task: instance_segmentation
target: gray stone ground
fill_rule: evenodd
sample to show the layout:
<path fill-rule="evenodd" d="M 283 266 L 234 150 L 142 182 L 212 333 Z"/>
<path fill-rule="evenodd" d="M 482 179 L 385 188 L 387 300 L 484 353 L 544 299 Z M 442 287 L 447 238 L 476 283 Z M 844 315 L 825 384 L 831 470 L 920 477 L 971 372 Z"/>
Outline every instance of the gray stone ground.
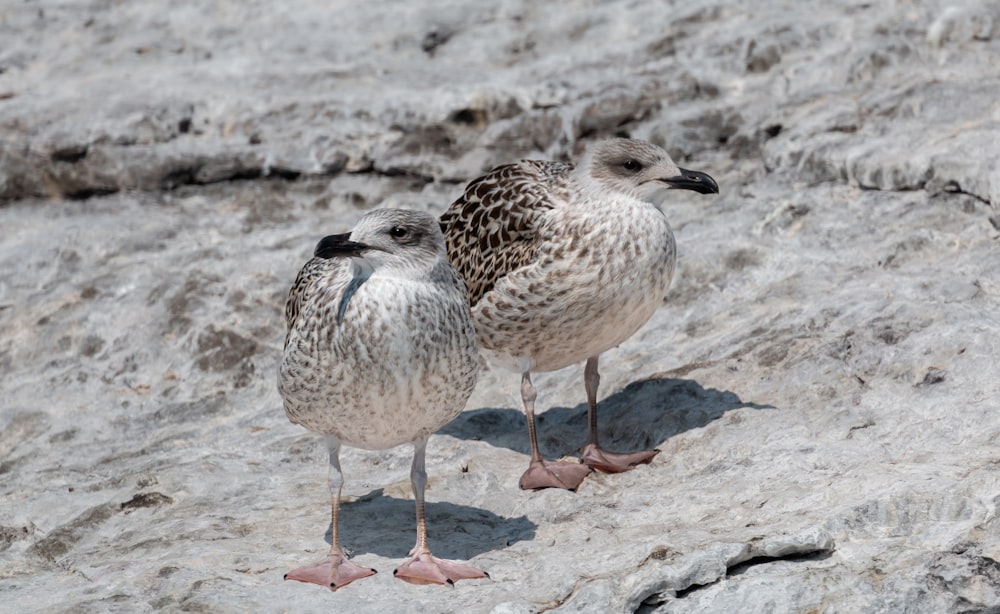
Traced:
<path fill-rule="evenodd" d="M 0 15 L 0 603 L 17 612 L 269 611 L 450 612 L 996 612 L 1000 603 L 1000 366 L 1000 4 L 986 1 L 783 3 L 688 2 L 482 3 L 183 1 L 115 3 L 5 0 Z M 570 159 L 589 141 L 617 133 L 664 144 L 681 165 L 711 173 L 723 188 L 719 197 L 678 194 L 662 205 L 678 236 L 681 266 L 666 303 L 645 328 L 602 360 L 602 433 L 615 448 L 661 447 L 654 464 L 623 475 L 589 477 L 579 492 L 522 492 L 515 486 L 528 452 L 514 373 L 488 372 L 463 415 L 431 440 L 428 456 L 431 544 L 440 556 L 470 560 L 493 577 L 448 588 L 407 586 L 390 575 L 415 539 L 406 447 L 375 453 L 347 450 L 343 540 L 358 561 L 382 572 L 337 592 L 281 580 L 283 572 L 324 555 L 328 527 L 325 456 L 318 438 L 286 422 L 275 387 L 286 288 L 320 236 L 348 229 L 364 210 L 383 205 L 442 211 L 472 177 L 495 164 L 527 157 Z M 581 367 L 539 376 L 542 447 L 549 456 L 574 455 L 586 427 Z"/>

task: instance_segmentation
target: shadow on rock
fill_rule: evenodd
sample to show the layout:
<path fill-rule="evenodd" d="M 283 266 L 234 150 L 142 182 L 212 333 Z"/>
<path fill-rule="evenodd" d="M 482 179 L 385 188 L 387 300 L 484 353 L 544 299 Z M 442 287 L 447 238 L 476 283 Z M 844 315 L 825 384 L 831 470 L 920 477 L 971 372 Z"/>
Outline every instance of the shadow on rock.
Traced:
<path fill-rule="evenodd" d="M 628 452 L 656 447 L 673 435 L 704 426 L 720 417 L 727 411 L 740 408 L 773 409 L 773 406 L 743 402 L 734 392 L 703 388 L 694 380 L 654 377 L 631 384 L 598 403 L 598 426 L 601 445 L 616 452 Z M 438 432 L 461 439 L 482 440 L 499 447 L 505 447 L 525 454 L 529 453 L 528 437 L 523 412 L 518 409 L 484 408 L 465 412 Z M 550 458 L 577 454 L 585 439 L 587 428 L 587 404 L 583 403 L 573 408 L 553 407 L 537 415 L 539 444 L 543 455 Z M 584 388 L 581 381 L 580 392 L 584 397 Z"/>
<path fill-rule="evenodd" d="M 435 556 L 446 559 L 467 560 L 483 553 L 504 548 L 516 542 L 534 539 L 537 525 L 524 516 L 504 518 L 482 509 L 444 502 L 426 502 L 426 508 L 430 549 Z M 416 542 L 415 502 L 411 499 L 400 499 L 384 495 L 383 489 L 377 489 L 354 501 L 342 503 L 340 521 L 341 543 L 356 554 L 372 553 L 388 558 L 406 558 Z M 329 526 L 324 537 L 328 544 L 332 538 Z"/>

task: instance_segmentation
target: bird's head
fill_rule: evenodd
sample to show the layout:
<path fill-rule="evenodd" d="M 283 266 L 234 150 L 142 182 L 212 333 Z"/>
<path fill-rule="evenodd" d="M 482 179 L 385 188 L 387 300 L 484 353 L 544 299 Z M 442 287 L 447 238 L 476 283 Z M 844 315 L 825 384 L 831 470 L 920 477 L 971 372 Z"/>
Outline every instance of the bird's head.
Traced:
<path fill-rule="evenodd" d="M 355 263 L 362 267 L 390 272 L 418 274 L 432 269 L 445 257 L 444 238 L 436 218 L 425 212 L 394 209 L 378 209 L 368 213 L 360 219 L 350 233 L 326 236 L 317 244 L 314 256 L 326 259 L 348 257 L 362 261 Z"/>
<path fill-rule="evenodd" d="M 713 178 L 706 173 L 679 168 L 662 148 L 645 141 L 620 138 L 595 143 L 587 151 L 577 168 L 587 179 L 610 191 L 624 193 L 647 201 L 657 192 L 664 189 L 684 189 L 706 194 L 719 193 L 719 187 Z"/>

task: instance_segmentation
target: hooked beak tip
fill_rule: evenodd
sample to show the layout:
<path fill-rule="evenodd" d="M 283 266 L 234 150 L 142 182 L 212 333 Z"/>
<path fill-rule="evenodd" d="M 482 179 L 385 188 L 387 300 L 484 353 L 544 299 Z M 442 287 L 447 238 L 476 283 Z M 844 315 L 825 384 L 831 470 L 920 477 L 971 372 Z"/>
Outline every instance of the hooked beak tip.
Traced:
<path fill-rule="evenodd" d="M 711 176 L 706 173 L 681 168 L 679 176 L 662 179 L 671 189 L 685 189 L 694 191 L 703 194 L 719 194 L 719 187 L 717 183 Z"/>

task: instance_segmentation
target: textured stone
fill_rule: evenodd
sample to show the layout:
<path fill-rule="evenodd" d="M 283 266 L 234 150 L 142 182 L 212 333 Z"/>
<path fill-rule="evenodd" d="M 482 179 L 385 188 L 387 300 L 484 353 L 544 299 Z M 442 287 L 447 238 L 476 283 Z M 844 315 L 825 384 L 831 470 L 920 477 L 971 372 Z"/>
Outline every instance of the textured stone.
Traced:
<path fill-rule="evenodd" d="M 6 5 L 0 18 L 0 495 L 0 593 L 17 611 L 382 611 L 895 612 L 990 611 L 998 600 L 1000 347 L 1000 105 L 1000 15 L 989 1 L 740 5 L 709 0 L 681 3 L 484 3 L 174 2 L 169 11 L 144 3 L 60 3 L 44 1 Z M 484 168 L 528 156 L 570 161 L 589 140 L 617 133 L 662 143 L 681 166 L 707 171 L 721 184 L 720 197 L 674 196 L 666 208 L 679 246 L 678 271 L 666 301 L 645 327 L 602 360 L 602 439 L 615 449 L 661 448 L 653 464 L 622 475 L 590 475 L 578 493 L 518 491 L 527 449 L 516 374 L 487 372 L 463 415 L 432 438 L 428 449 L 430 540 L 435 553 L 483 567 L 493 579 L 461 583 L 453 590 L 411 586 L 390 577 L 413 543 L 408 449 L 345 453 L 344 541 L 359 563 L 384 572 L 334 593 L 280 580 L 295 564 L 323 555 L 329 520 L 322 442 L 286 421 L 275 387 L 287 287 L 321 235 L 345 231 L 368 209 L 383 205 L 441 212 Z M 586 428 L 582 367 L 538 376 L 541 446 L 548 457 L 575 454 Z"/>

